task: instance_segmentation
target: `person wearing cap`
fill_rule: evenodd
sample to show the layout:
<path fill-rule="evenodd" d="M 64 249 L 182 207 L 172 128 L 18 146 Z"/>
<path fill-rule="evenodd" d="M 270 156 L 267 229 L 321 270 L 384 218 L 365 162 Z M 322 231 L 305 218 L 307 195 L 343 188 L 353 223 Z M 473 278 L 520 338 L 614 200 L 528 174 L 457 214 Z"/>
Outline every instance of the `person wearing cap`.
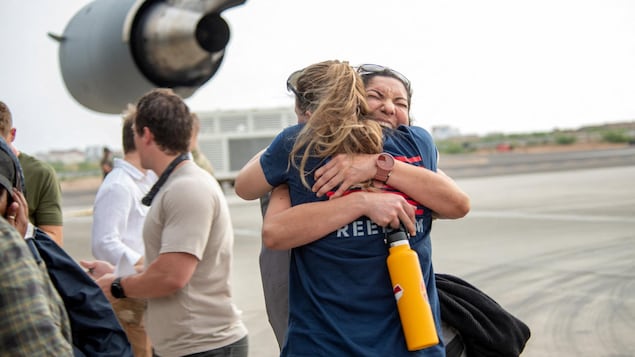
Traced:
<path fill-rule="evenodd" d="M 62 202 L 61 188 L 55 171 L 50 165 L 36 158 L 18 150 L 13 143 L 16 137 L 17 130 L 13 125 L 12 115 L 8 107 L 4 102 L 0 101 L 0 134 L 12 149 L 14 154 L 18 157 L 25 177 L 26 198 L 29 205 L 29 219 L 31 223 L 45 232 L 56 242 L 62 247 L 63 241 L 63 225 Z"/>
<path fill-rule="evenodd" d="M 0 344 L 2 348 L 2 355 L 13 356 L 73 356 L 73 351 L 70 324 L 65 307 L 50 279 L 44 264 L 36 262 L 24 238 L 29 233 L 27 214 L 28 206 L 21 190 L 21 174 L 18 160 L 4 140 L 0 137 L 0 217 L 0 280 Z"/>
<path fill-rule="evenodd" d="M 9 145 L 0 137 L 0 189 L 2 190 L 0 200 L 0 215 L 6 219 L 24 238 L 33 229 L 28 220 L 28 204 L 23 193 L 22 172 L 20 167 Z"/>

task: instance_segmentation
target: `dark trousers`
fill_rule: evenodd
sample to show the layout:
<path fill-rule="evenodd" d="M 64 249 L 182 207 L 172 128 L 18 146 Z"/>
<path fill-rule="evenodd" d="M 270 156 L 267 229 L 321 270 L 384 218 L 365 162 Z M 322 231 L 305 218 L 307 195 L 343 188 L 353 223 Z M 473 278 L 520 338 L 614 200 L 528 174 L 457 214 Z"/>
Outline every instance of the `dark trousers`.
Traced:
<path fill-rule="evenodd" d="M 191 354 L 182 357 L 248 357 L 248 336 L 245 337 L 229 345 L 219 348 L 212 350 Z M 154 357 L 161 357 L 155 354 L 154 354 Z"/>

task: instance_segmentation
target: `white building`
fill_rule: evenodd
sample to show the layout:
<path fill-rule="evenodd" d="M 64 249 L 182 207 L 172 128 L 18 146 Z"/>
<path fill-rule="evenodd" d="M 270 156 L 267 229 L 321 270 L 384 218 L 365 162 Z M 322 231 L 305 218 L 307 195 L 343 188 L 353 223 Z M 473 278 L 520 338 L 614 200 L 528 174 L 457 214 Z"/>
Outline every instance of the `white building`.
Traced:
<path fill-rule="evenodd" d="M 284 128 L 296 124 L 297 120 L 293 107 L 282 107 L 278 108 L 205 112 L 197 112 L 201 123 L 201 128 L 199 132 L 199 147 L 201 151 L 209 160 L 213 166 L 215 175 L 219 180 L 232 182 L 238 172 L 254 154 L 267 147 L 275 136 Z"/>

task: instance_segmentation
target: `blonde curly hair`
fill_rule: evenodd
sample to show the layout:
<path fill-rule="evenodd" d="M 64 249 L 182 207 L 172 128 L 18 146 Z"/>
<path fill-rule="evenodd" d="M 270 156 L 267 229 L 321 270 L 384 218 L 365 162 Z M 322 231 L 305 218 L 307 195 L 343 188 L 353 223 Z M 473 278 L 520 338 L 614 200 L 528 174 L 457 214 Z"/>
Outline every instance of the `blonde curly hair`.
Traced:
<path fill-rule="evenodd" d="M 363 81 L 357 71 L 345 61 L 331 60 L 317 63 L 307 67 L 300 72 L 290 77 L 290 84 L 296 96 L 296 105 L 298 109 L 310 112 L 310 117 L 303 129 L 299 133 L 290 154 L 290 162 L 300 171 L 303 184 L 309 187 L 306 177 L 309 173 L 305 171 L 306 165 L 309 158 L 325 158 L 339 154 L 371 154 L 380 153 L 383 148 L 382 130 L 380 125 L 369 117 L 370 110 L 366 100 L 366 91 Z"/>

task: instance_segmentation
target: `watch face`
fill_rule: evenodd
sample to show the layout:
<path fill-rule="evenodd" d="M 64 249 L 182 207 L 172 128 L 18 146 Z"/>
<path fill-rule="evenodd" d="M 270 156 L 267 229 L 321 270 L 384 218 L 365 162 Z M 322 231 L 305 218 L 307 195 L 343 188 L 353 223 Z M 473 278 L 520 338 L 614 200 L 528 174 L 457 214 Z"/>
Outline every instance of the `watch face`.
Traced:
<path fill-rule="evenodd" d="M 391 155 L 384 153 L 382 153 L 378 158 L 377 162 L 377 166 L 381 169 L 391 171 L 394 167 L 394 159 Z"/>
<path fill-rule="evenodd" d="M 378 156 L 376 163 L 377 171 L 374 179 L 383 183 L 386 183 L 389 177 L 394 166 L 394 158 L 389 153 L 383 153 Z"/>

